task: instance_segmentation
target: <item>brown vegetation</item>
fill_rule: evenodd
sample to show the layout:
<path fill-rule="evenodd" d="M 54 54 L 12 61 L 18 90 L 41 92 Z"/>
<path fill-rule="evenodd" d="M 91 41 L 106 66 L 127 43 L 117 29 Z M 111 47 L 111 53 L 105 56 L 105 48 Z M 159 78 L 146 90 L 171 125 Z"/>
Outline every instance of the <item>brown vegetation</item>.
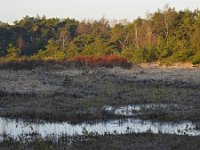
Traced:
<path fill-rule="evenodd" d="M 106 55 L 108 56 L 103 56 L 99 57 L 93 56 L 90 57 L 84 56 L 75 57 L 69 60 L 64 59 L 62 60 L 46 59 L 48 60 L 42 59 L 37 59 L 25 58 L 21 59 L 5 60 L 0 60 L 0 69 L 24 69 L 32 69 L 36 67 L 48 65 L 52 65 L 59 64 L 63 66 L 72 67 L 83 68 L 87 67 L 91 68 L 98 67 L 106 67 L 111 68 L 115 67 L 130 68 L 132 65 L 132 63 L 130 62 L 125 58 L 119 56 L 113 55 Z"/>
<path fill-rule="evenodd" d="M 107 67 L 111 68 L 116 67 L 129 68 L 131 67 L 131 63 L 125 58 L 115 55 L 105 55 L 107 56 L 102 56 L 98 57 L 94 56 L 83 56 L 75 57 L 70 61 L 73 62 L 77 67 L 77 65 L 79 66 L 96 67 Z"/>

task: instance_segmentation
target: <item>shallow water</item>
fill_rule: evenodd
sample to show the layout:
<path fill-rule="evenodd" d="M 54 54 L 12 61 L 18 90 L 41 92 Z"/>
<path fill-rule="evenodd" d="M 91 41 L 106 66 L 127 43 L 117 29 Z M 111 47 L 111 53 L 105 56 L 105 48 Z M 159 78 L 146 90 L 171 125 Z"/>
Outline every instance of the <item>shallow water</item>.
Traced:
<path fill-rule="evenodd" d="M 10 119 L 4 118 L 0 118 L 0 135 L 1 139 L 3 139 L 3 135 L 6 135 L 15 139 L 24 135 L 29 134 L 37 133 L 38 134 L 43 138 L 45 138 L 49 136 L 53 136 L 58 137 L 64 134 L 67 135 L 72 136 L 77 134 L 80 135 L 84 135 L 83 131 L 92 132 L 98 133 L 98 134 L 102 135 L 106 133 L 124 134 L 127 133 L 145 133 L 150 132 L 156 134 L 160 133 L 167 134 L 185 135 L 192 136 L 200 136 L 200 130 L 196 129 L 196 124 L 189 121 L 179 122 L 180 123 L 164 122 L 160 122 L 146 121 L 138 119 L 111 120 L 109 121 L 103 122 L 83 123 L 74 125 L 67 122 L 59 123 L 51 123 L 43 122 L 36 123 L 26 122 L 22 120 Z"/>
<path fill-rule="evenodd" d="M 128 116 L 128 117 L 137 115 L 139 112 L 140 111 L 145 109 L 146 110 L 154 109 L 159 108 L 159 109 L 162 108 L 162 109 L 172 107 L 177 107 L 177 105 L 175 104 L 142 104 L 140 105 L 134 105 L 122 106 L 118 107 L 106 106 L 104 107 L 104 111 L 107 111 L 105 112 L 110 113 L 116 115 Z"/>

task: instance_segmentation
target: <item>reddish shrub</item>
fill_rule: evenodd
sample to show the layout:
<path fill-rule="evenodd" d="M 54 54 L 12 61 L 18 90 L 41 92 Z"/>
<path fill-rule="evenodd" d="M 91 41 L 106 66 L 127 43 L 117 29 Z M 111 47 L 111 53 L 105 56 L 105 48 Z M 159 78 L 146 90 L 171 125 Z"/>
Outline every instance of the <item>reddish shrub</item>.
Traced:
<path fill-rule="evenodd" d="M 71 62 L 73 62 L 75 66 L 82 67 L 109 67 L 113 68 L 111 67 L 116 67 L 129 68 L 131 67 L 131 63 L 125 58 L 115 55 L 106 55 L 108 56 L 95 57 L 97 56 L 92 56 L 86 57 L 88 56 L 82 56 L 76 57 L 71 60 Z"/>
<path fill-rule="evenodd" d="M 70 60 L 50 60 L 34 59 L 28 58 L 12 60 L 1 60 L 0 63 L 0 69 L 16 69 L 14 70 L 23 69 L 32 69 L 36 67 L 48 65 L 53 65 L 58 64 L 69 67 L 76 67 L 80 68 L 91 67 L 91 68 L 98 67 L 110 67 L 108 68 L 116 67 L 129 68 L 133 65 L 126 59 L 115 55 L 110 55 L 106 56 L 103 56 L 99 57 L 93 56 L 89 57 L 83 56 L 76 57 Z"/>

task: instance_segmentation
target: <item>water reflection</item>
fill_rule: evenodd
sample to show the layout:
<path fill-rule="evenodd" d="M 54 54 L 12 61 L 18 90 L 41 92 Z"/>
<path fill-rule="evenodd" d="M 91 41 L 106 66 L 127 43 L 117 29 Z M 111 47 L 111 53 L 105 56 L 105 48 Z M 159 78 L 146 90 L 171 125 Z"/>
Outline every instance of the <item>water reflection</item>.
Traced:
<path fill-rule="evenodd" d="M 156 109 L 158 108 L 160 109 L 163 108 L 161 109 L 176 107 L 178 106 L 175 104 L 143 104 L 141 105 L 132 105 L 124 106 L 116 107 L 110 106 L 106 106 L 103 108 L 105 112 L 117 115 L 127 116 L 131 117 L 129 116 L 134 116 L 138 114 L 140 112 L 138 111 L 145 110 Z"/>
<path fill-rule="evenodd" d="M 16 139 L 20 136 L 28 134 L 38 133 L 43 138 L 53 135 L 58 137 L 64 134 L 71 136 L 76 135 L 74 134 L 83 135 L 83 129 L 89 132 L 94 132 L 102 135 L 106 133 L 117 133 L 121 134 L 128 133 L 144 133 L 151 132 L 155 134 L 159 133 L 168 134 L 184 135 L 193 136 L 199 136 L 200 134 L 200 130 L 196 128 L 196 124 L 188 121 L 178 123 L 166 122 L 158 122 L 146 121 L 138 119 L 110 120 L 112 121 L 102 122 L 97 122 L 90 124 L 86 123 L 78 124 L 74 125 L 67 122 L 59 123 L 34 123 L 24 122 L 23 120 L 9 119 L 4 118 L 0 118 L 0 137 L 2 138 L 4 134 L 14 138 Z"/>

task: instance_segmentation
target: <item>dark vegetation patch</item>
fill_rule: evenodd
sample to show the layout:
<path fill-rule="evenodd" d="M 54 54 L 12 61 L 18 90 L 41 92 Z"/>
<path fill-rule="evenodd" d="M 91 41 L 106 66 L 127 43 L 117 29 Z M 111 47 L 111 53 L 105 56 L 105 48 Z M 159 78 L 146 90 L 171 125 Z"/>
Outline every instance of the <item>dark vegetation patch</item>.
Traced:
<path fill-rule="evenodd" d="M 70 137 L 64 135 L 58 139 L 55 137 L 50 137 L 45 139 L 41 139 L 38 135 L 32 135 L 32 141 L 28 141 L 28 139 L 24 141 L 16 141 L 6 136 L 4 141 L 0 142 L 0 148 L 3 150 L 11 149 L 30 150 L 30 149 L 35 150 L 65 150 L 87 150 L 89 149 L 102 150 L 121 149 L 119 150 L 136 149 L 143 149 L 166 150 L 172 149 L 181 150 L 198 150 L 200 146 L 200 137 L 179 136 L 175 135 L 167 135 L 159 134 L 155 135 L 150 133 L 142 134 L 137 134 L 115 135 L 106 135 L 102 136 L 95 134 L 86 134 L 82 136 L 78 136 Z"/>
<path fill-rule="evenodd" d="M 0 64 L 0 69 L 11 69 L 15 70 L 26 69 L 30 70 L 35 68 L 38 67 L 46 66 L 50 65 L 61 64 L 64 66 L 66 65 L 67 67 L 69 64 L 69 62 L 65 61 L 48 60 L 41 60 L 37 59 L 39 60 L 25 59 L 20 59 L 22 60 L 17 60 L 5 61 L 1 61 Z"/>
<path fill-rule="evenodd" d="M 86 66 L 91 68 L 98 67 L 106 67 L 110 68 L 117 67 L 127 68 L 131 68 L 132 64 L 132 63 L 127 60 L 127 59 L 120 56 L 112 55 L 108 55 L 99 57 L 93 56 L 88 56 L 90 57 L 85 56 L 81 56 L 73 58 L 72 61 L 75 65 L 76 66 L 81 67 L 79 66 L 83 67 Z"/>
<path fill-rule="evenodd" d="M 13 97 L 11 96 L 16 97 L 21 97 L 26 98 L 24 97 L 28 98 L 32 97 L 36 97 L 36 93 L 32 92 L 27 93 L 19 92 L 14 92 L 2 90 L 0 90 L 0 97 L 8 97 L 6 96 L 10 97 L 9 96 Z"/>

